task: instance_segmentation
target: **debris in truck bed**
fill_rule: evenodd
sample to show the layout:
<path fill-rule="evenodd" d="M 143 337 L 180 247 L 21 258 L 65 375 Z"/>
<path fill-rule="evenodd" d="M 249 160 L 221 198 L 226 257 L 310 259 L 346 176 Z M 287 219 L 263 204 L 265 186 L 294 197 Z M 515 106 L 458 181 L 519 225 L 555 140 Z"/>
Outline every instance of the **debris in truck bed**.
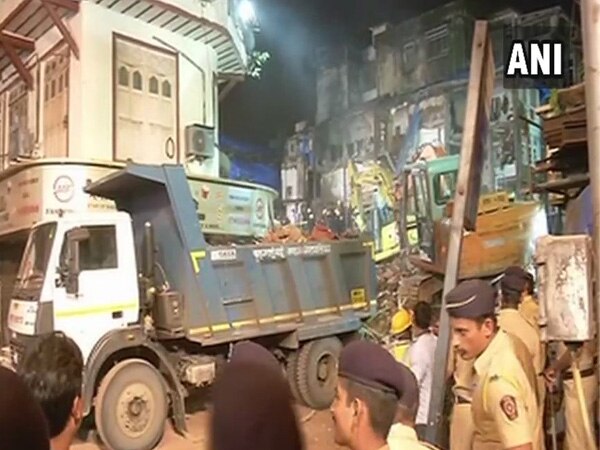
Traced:
<path fill-rule="evenodd" d="M 264 243 L 299 243 L 337 240 L 341 238 L 324 224 L 320 223 L 314 226 L 312 230 L 308 235 L 300 228 L 294 225 L 290 224 L 277 227 L 269 231 L 269 232 L 262 241 Z M 349 238 L 354 238 L 357 236 L 342 236 Z"/>
<path fill-rule="evenodd" d="M 269 231 L 269 233 L 265 237 L 262 242 L 267 243 L 286 243 L 290 242 L 295 243 L 300 243 L 308 241 L 301 229 L 291 224 L 281 226 Z"/>

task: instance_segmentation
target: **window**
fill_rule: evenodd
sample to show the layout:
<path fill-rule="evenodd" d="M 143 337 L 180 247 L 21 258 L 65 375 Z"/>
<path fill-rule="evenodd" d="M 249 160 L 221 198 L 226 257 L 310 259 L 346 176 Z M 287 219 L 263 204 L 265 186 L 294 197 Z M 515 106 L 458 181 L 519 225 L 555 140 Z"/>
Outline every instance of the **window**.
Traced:
<path fill-rule="evenodd" d="M 402 71 L 408 72 L 414 70 L 417 64 L 417 48 L 415 42 L 409 42 L 403 46 L 402 55 Z"/>
<path fill-rule="evenodd" d="M 442 25 L 426 32 L 425 37 L 427 48 L 427 57 L 429 60 L 439 58 L 445 56 L 449 53 L 449 47 L 448 43 L 449 37 L 448 25 Z"/>
<path fill-rule="evenodd" d="M 133 73 L 133 89 L 141 91 L 143 88 L 143 83 L 141 74 L 138 70 Z"/>
<path fill-rule="evenodd" d="M 153 94 L 158 94 L 159 92 L 159 85 L 158 80 L 156 77 L 152 76 L 149 81 L 149 92 Z"/>
<path fill-rule="evenodd" d="M 116 269 L 118 266 L 116 239 L 116 228 L 113 224 L 106 226 L 97 226 L 87 227 L 90 235 L 88 240 L 80 242 L 79 249 L 80 271 L 86 271 L 112 269 Z M 61 261 L 65 261 L 67 252 L 67 242 L 65 239 L 61 254 Z"/>
<path fill-rule="evenodd" d="M 127 68 L 123 66 L 119 68 L 118 77 L 118 84 L 121 86 L 125 86 L 125 87 L 129 86 L 129 73 Z"/>
<path fill-rule="evenodd" d="M 286 199 L 291 199 L 293 193 L 293 189 L 292 186 L 286 186 Z"/>
<path fill-rule="evenodd" d="M 434 198 L 436 205 L 443 205 L 452 200 L 455 192 L 457 175 L 457 171 L 450 171 L 435 175 L 433 180 Z"/>
<path fill-rule="evenodd" d="M 171 98 L 171 84 L 167 81 L 165 80 L 162 84 L 162 95 L 167 98 Z"/>

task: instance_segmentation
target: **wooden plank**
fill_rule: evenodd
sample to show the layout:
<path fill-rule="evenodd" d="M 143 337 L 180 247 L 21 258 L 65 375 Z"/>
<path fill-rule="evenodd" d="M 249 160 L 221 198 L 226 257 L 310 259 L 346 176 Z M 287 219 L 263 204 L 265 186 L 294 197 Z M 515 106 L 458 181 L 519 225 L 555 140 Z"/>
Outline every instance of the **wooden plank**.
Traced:
<path fill-rule="evenodd" d="M 445 295 L 456 286 L 458 280 L 464 229 L 475 229 L 481 182 L 481 175 L 484 157 L 484 150 L 487 146 L 491 104 L 494 85 L 495 71 L 488 21 L 476 21 L 471 56 L 470 76 L 468 85 L 466 110 L 462 140 L 461 157 L 449 236 L 444 281 L 444 288 L 440 316 L 440 331 L 435 353 L 435 361 L 426 440 L 435 444 L 442 442 L 443 405 L 445 396 L 447 363 L 450 346 L 450 335 L 449 318 L 445 306 Z"/>
<path fill-rule="evenodd" d="M 80 55 L 78 46 L 76 42 L 57 11 L 57 7 L 55 5 L 58 0 L 40 0 L 42 4 L 48 13 L 52 20 L 54 24 L 59 30 L 62 36 L 66 42 L 76 59 L 79 59 L 79 55 Z M 68 0 L 59 0 L 63 2 Z M 78 7 L 78 1 L 77 3 L 77 9 Z"/>

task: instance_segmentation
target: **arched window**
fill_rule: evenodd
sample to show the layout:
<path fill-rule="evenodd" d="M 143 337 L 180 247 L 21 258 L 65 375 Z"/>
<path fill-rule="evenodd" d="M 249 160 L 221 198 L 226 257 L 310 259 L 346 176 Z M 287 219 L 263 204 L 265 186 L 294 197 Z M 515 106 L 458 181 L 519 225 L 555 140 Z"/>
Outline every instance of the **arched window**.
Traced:
<path fill-rule="evenodd" d="M 119 68 L 118 75 L 118 84 L 121 86 L 129 86 L 129 73 L 126 67 L 122 66 Z"/>
<path fill-rule="evenodd" d="M 149 92 L 153 94 L 159 94 L 159 85 L 158 80 L 155 76 L 151 76 L 149 82 Z"/>
<path fill-rule="evenodd" d="M 139 71 L 135 71 L 133 74 L 133 89 L 142 91 L 143 87 L 143 82 L 141 73 Z"/>
<path fill-rule="evenodd" d="M 162 94 L 164 97 L 171 98 L 172 93 L 171 90 L 171 85 L 169 81 L 165 80 L 162 84 Z"/>

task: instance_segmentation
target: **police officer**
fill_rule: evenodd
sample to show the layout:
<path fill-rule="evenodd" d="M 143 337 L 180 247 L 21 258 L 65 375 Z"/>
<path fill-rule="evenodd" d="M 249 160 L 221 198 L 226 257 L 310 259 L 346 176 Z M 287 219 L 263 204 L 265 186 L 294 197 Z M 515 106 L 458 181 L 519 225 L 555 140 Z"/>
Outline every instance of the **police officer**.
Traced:
<path fill-rule="evenodd" d="M 353 341 L 341 350 L 338 368 L 338 380 L 335 396 L 331 408 L 336 444 L 355 450 L 370 450 L 389 449 L 386 440 L 396 414 L 398 401 L 402 396 L 402 378 L 398 371 L 398 364 L 390 353 L 376 344 L 364 341 Z"/>
<path fill-rule="evenodd" d="M 446 295 L 446 307 L 451 319 L 451 325 L 453 333 L 453 343 L 459 355 L 467 360 L 474 358 L 475 385 L 472 400 L 472 415 L 475 429 L 473 450 L 492 450 L 501 449 L 538 450 L 539 446 L 535 435 L 538 419 L 538 407 L 534 389 L 515 353 L 513 344 L 508 334 L 498 328 L 495 312 L 495 291 L 489 283 L 481 280 L 468 280 L 461 283 Z"/>
<path fill-rule="evenodd" d="M 419 441 L 415 428 L 416 418 L 420 403 L 419 398 L 419 389 L 417 379 L 411 370 L 402 363 L 397 364 L 398 370 L 398 377 L 401 381 L 402 393 L 397 406 L 395 422 L 392 426 L 387 439 L 390 450 L 430 450 L 436 448 L 427 443 Z"/>
<path fill-rule="evenodd" d="M 565 418 L 565 433 L 564 450 L 574 450 L 588 448 L 583 420 L 581 415 L 579 399 L 576 392 L 571 368 L 572 358 L 570 351 L 561 342 L 559 351 L 561 356 L 546 369 L 545 376 L 551 389 L 555 388 L 558 374 L 562 373 L 564 396 Z M 576 355 L 577 361 L 582 379 L 585 405 L 590 421 L 592 428 L 595 422 L 594 406 L 598 396 L 598 377 L 596 368 L 597 362 L 597 342 L 594 340 L 583 344 Z"/>
<path fill-rule="evenodd" d="M 389 346 L 389 350 L 397 361 L 409 365 L 408 351 L 412 342 L 411 335 L 412 316 L 409 310 L 402 307 L 393 315 L 390 328 L 391 342 Z"/>
<path fill-rule="evenodd" d="M 514 276 L 525 279 L 525 283 L 522 289 L 522 299 L 518 307 L 519 311 L 531 325 L 537 328 L 539 327 L 539 305 L 534 296 L 534 280 L 532 275 L 519 266 L 510 266 L 504 271 L 504 276 Z"/>
<path fill-rule="evenodd" d="M 528 321 L 519 309 L 529 285 L 529 274 L 517 266 L 507 269 L 500 283 L 502 293 L 501 308 L 498 318 L 500 328 L 519 339 L 524 344 L 531 359 L 525 357 L 526 363 L 533 362 L 533 375 L 538 402 L 539 417 L 537 435 L 541 448 L 544 448 L 543 416 L 544 412 L 545 390 L 545 384 L 543 373 L 546 361 L 545 351 L 540 338 L 539 327 Z"/>

